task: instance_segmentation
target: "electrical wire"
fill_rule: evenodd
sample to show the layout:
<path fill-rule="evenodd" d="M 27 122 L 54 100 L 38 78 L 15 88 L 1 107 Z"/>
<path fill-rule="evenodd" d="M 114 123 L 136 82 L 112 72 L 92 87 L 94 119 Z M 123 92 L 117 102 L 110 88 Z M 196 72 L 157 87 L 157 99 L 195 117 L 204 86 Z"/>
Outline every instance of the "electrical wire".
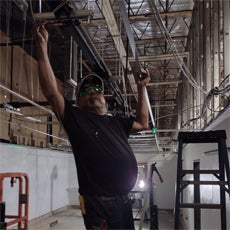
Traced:
<path fill-rule="evenodd" d="M 160 116 L 154 119 L 157 121 L 164 118 L 174 116 L 179 114 L 177 113 L 172 113 L 162 116 Z"/>
<path fill-rule="evenodd" d="M 25 50 L 25 41 L 26 25 L 26 15 L 23 20 L 24 24 L 23 22 L 23 28 L 22 43 L 22 50 Z M 19 74 L 19 82 L 22 82 L 22 67 L 24 58 L 23 57 L 24 56 L 23 53 L 23 52 L 21 53 L 22 57 L 20 58 L 20 64 L 19 69 L 20 67 Z M 20 93 L 20 89 L 21 89 L 19 86 L 19 95 Z"/>
<path fill-rule="evenodd" d="M 213 96 L 224 95 L 222 94 L 230 93 L 230 84 L 225 87 L 221 89 L 220 89 L 217 87 L 215 87 L 209 91 L 208 95 L 206 97 L 202 106 L 200 115 L 198 117 L 190 119 L 183 124 L 182 127 L 184 127 L 190 123 L 203 117 L 205 114 L 207 110 L 207 108 L 211 110 L 213 112 L 220 112 L 223 110 L 217 111 L 215 111 L 209 108 L 209 106 L 208 106 L 210 101 Z M 226 80 L 230 75 L 229 75 L 224 79 Z M 223 81 L 222 80 L 221 85 L 223 84 Z M 230 100 L 230 99 L 228 100 L 229 102 Z"/>
<path fill-rule="evenodd" d="M 230 91 L 230 85 L 227 85 L 224 89 L 220 89 L 216 87 L 212 89 L 208 92 L 204 91 L 203 89 L 197 82 L 193 77 L 188 68 L 184 62 L 177 49 L 174 43 L 170 34 L 164 24 L 159 12 L 155 3 L 155 0 L 151 1 L 150 0 L 150 4 L 154 13 L 157 22 L 162 34 L 163 34 L 166 40 L 166 41 L 171 48 L 174 56 L 180 68 L 180 72 L 181 70 L 189 82 L 195 89 L 199 90 L 205 94 L 207 95 L 205 99 L 201 110 L 201 114 L 197 117 L 189 120 L 183 125 L 183 127 L 187 125 L 191 122 L 201 118 L 202 117 L 203 117 L 208 107 L 208 104 L 212 96 L 217 95 L 223 94 Z M 228 74 L 220 84 L 220 86 L 222 85 L 229 76 Z"/>
<path fill-rule="evenodd" d="M 219 110 L 216 110 L 209 107 L 211 106 L 207 105 L 207 110 L 208 108 L 211 112 L 218 113 L 222 112 L 223 109 Z M 229 105 L 230 105 L 230 97 L 225 95 L 222 96 L 225 97 L 227 101 L 227 105 L 225 107 Z"/>
<path fill-rule="evenodd" d="M 199 90 L 205 94 L 207 94 L 207 92 L 203 90 L 203 89 L 197 82 L 193 77 L 189 70 L 187 66 L 184 62 L 182 57 L 180 55 L 174 43 L 170 34 L 165 26 L 155 3 L 155 0 L 151 1 L 150 0 L 150 4 L 157 22 L 162 34 L 164 35 L 166 41 L 171 48 L 174 56 L 178 64 L 180 69 L 179 71 L 182 71 L 185 76 L 189 82 L 195 89 Z"/>
<path fill-rule="evenodd" d="M 228 74 L 221 82 L 219 86 L 219 87 L 223 85 L 221 84 L 225 84 L 223 83 L 230 78 L 230 74 Z"/>

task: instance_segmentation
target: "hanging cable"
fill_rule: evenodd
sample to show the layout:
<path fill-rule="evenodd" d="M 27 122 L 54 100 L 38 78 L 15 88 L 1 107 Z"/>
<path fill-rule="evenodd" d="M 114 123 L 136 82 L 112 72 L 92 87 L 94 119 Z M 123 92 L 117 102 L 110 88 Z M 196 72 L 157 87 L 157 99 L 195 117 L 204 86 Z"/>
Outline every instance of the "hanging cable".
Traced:
<path fill-rule="evenodd" d="M 214 88 L 210 90 L 206 97 L 202 106 L 200 115 L 198 117 L 190 119 L 181 126 L 184 127 L 190 123 L 203 117 L 205 114 L 207 110 L 208 107 L 209 109 L 208 105 L 210 101 L 213 96 L 221 95 L 223 94 L 230 93 L 230 84 L 225 87 L 221 89 L 217 88 L 219 87 L 214 87 Z M 229 76 L 228 74 L 227 78 Z M 221 84 L 223 84 L 222 81 Z M 218 111 L 216 112 L 221 112 L 219 111 Z"/>
<path fill-rule="evenodd" d="M 8 38 L 10 37 L 9 33 L 10 29 L 11 13 L 12 1 L 7 1 L 7 7 L 6 18 L 7 16 L 6 23 L 6 62 L 8 61 L 9 57 L 9 40 Z M 8 70 L 9 69 L 5 68 L 5 85 L 9 84 L 8 83 Z M 7 68 L 7 65 L 6 66 Z"/>
<path fill-rule="evenodd" d="M 57 136 L 49 134 L 45 132 L 32 128 L 29 127 L 21 124 L 22 123 L 10 122 L 8 121 L 0 118 L 1 121 L 5 123 L 6 123 L 10 124 L 9 123 L 15 126 L 27 129 L 41 134 L 52 137 L 56 138 L 56 139 L 64 141 L 68 144 L 69 144 L 69 143 L 68 139 L 61 138 Z"/>
<path fill-rule="evenodd" d="M 25 48 L 25 40 L 26 24 L 26 15 L 23 20 L 23 29 L 22 44 L 22 50 L 26 49 Z M 22 67 L 24 59 L 23 51 L 22 54 L 22 58 L 21 56 L 20 61 L 19 70 L 20 68 L 19 73 L 19 83 L 22 82 Z M 19 88 L 19 95 L 20 93 L 20 86 Z"/>
<path fill-rule="evenodd" d="M 149 2 L 153 11 L 158 25 L 161 31 L 161 32 L 164 36 L 166 41 L 171 48 L 174 56 L 178 64 L 180 69 L 183 73 L 189 82 L 195 89 L 199 90 L 205 94 L 207 94 L 207 92 L 203 90 L 203 89 L 197 82 L 193 77 L 189 70 L 187 66 L 184 62 L 182 57 L 180 55 L 174 43 L 170 34 L 165 26 L 155 3 L 155 0 Z"/>

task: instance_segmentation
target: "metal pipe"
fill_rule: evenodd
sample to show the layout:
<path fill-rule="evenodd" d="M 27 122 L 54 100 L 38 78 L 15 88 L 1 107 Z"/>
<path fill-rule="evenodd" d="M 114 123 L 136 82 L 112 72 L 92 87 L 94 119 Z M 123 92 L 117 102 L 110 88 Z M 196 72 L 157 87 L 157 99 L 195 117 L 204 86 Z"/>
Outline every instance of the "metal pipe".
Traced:
<path fill-rule="evenodd" d="M 39 0 L 39 13 L 43 12 L 42 11 L 42 0 Z"/>
<path fill-rule="evenodd" d="M 68 139 L 61 138 L 57 136 L 49 134 L 45 132 L 32 128 L 29 127 L 21 124 L 19 123 L 14 122 L 10 122 L 10 123 L 13 125 L 23 128 L 30 130 L 34 132 L 35 132 L 46 135 L 52 137 L 53 137 L 59 140 L 64 141 L 67 143 L 69 143 Z M 2 122 L 9 123 L 9 122 L 3 119 L 0 119 Z"/>
<path fill-rule="evenodd" d="M 10 93 L 17 97 L 26 101 L 39 108 L 49 113 L 50 114 L 54 115 L 54 114 L 51 110 L 47 109 L 44 107 L 43 107 L 27 98 L 15 92 L 0 84 L 0 89 L 2 89 L 9 93 Z"/>

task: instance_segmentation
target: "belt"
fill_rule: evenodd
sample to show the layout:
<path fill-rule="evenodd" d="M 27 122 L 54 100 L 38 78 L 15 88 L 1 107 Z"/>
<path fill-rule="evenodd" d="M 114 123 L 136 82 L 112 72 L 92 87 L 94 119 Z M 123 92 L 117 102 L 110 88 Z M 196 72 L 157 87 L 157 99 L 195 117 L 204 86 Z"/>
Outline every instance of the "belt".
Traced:
<path fill-rule="evenodd" d="M 129 199 L 128 195 L 117 195 L 115 196 L 98 196 L 99 199 L 105 201 L 116 201 L 121 200 L 125 201 Z"/>

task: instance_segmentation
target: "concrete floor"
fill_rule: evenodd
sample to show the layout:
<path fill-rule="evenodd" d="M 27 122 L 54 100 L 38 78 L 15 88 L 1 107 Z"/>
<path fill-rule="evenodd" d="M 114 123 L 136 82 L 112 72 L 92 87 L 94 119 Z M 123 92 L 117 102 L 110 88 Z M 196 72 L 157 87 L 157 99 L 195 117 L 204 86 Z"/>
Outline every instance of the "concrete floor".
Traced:
<path fill-rule="evenodd" d="M 79 208 L 74 207 L 76 208 L 67 208 L 53 214 L 40 220 L 35 221 L 34 223 L 30 223 L 30 225 L 29 230 L 81 230 L 85 230 L 82 217 Z M 158 226 L 160 230 L 173 229 L 173 215 L 172 211 L 168 211 L 158 210 Z M 150 222 L 148 221 L 144 221 L 142 225 L 142 228 L 140 228 L 140 220 L 135 220 L 135 229 L 138 230 L 140 229 L 145 230 L 150 229 Z M 137 211 L 134 211 L 134 218 L 138 219 L 138 216 Z"/>

